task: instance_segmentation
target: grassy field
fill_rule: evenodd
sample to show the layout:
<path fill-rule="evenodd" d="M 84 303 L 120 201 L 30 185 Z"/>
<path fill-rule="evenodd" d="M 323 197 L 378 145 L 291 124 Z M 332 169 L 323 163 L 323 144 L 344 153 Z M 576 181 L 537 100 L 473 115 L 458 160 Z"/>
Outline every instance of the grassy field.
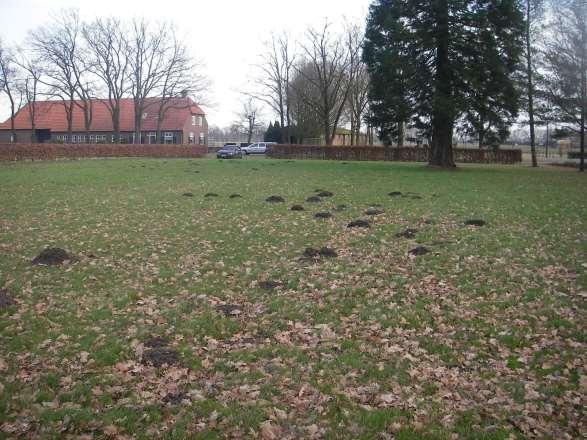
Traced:
<path fill-rule="evenodd" d="M 0 438 L 264 438 L 440 439 L 577 438 L 587 433 L 586 416 L 587 179 L 575 171 L 518 167 L 461 167 L 457 172 L 440 172 L 409 164 L 250 160 L 134 160 L 0 164 L 0 286 L 5 288 L 0 299 Z M 30 261 L 47 247 L 62 247 L 78 259 L 56 267 L 33 266 Z M 307 247 L 334 249 L 337 257 L 303 257 Z M 304 202 L 319 189 L 335 193 L 314 204 Z M 347 228 L 351 220 L 370 218 L 371 228 Z M 408 253 L 419 244 L 431 252 L 418 257 Z M 467 219 L 484 219 L 485 227 L 464 226 Z M 418 230 L 412 238 L 395 236 L 408 228 Z M 372 206 L 384 213 L 367 218 L 364 211 Z M 285 203 L 267 204 L 266 197 L 283 196 Z M 315 213 L 332 212 L 331 219 L 315 219 Z M 290 211 L 292 204 L 303 204 L 305 211 Z"/>

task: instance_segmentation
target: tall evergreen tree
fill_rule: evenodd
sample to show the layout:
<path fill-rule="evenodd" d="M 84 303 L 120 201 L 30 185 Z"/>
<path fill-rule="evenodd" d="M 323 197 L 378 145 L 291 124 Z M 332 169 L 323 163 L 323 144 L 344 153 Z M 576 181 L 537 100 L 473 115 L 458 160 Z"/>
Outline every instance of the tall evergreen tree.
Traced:
<path fill-rule="evenodd" d="M 452 149 L 453 133 L 456 123 L 471 106 L 474 95 L 472 88 L 478 86 L 476 79 L 481 75 L 471 69 L 474 58 L 482 52 L 486 54 L 493 52 L 500 55 L 491 59 L 491 69 L 502 85 L 514 79 L 508 77 L 509 63 L 518 56 L 523 19 L 515 0 L 375 0 L 370 9 L 366 35 L 366 49 L 371 44 L 376 48 L 386 47 L 388 51 L 387 57 L 397 59 L 402 67 L 411 73 L 406 84 L 407 92 L 403 95 L 412 98 L 415 124 L 428 128 L 432 140 L 431 145 L 430 166 L 454 167 Z M 485 84 L 486 104 L 502 106 L 503 97 L 498 86 Z M 381 69 L 381 78 L 392 78 L 397 75 L 393 70 L 386 73 L 383 66 L 366 58 L 370 71 Z M 493 36 L 485 41 L 486 47 L 479 47 L 479 38 L 470 38 L 481 34 Z M 386 118 L 375 106 L 376 117 Z M 375 74 L 371 82 L 380 80 Z M 385 20 L 378 19 L 382 15 L 387 16 Z M 372 91 L 382 86 L 374 85 Z"/>
<path fill-rule="evenodd" d="M 413 97 L 410 93 L 410 82 L 414 74 L 414 64 L 410 62 L 409 45 L 403 44 L 409 37 L 409 32 L 400 19 L 402 15 L 401 4 L 394 8 L 372 8 L 367 27 L 363 55 L 363 60 L 368 66 L 368 70 L 371 80 L 369 84 L 369 96 L 371 112 L 368 122 L 378 128 L 379 137 L 386 145 L 390 145 L 395 141 L 399 147 L 403 146 L 404 128 L 414 114 L 413 110 L 414 106 Z"/>
<path fill-rule="evenodd" d="M 465 94 L 465 109 L 463 118 L 467 131 L 478 138 L 479 148 L 488 146 L 497 147 L 509 136 L 509 127 L 514 123 L 518 113 L 520 98 L 519 90 L 514 80 L 522 50 L 522 28 L 514 29 L 516 33 L 512 36 L 512 29 L 502 25 L 502 21 L 512 13 L 512 5 L 505 2 L 499 2 L 486 9 L 478 10 L 471 20 L 474 25 L 470 28 L 468 40 L 475 43 L 468 52 L 466 60 L 468 64 L 467 73 L 463 79 L 467 90 Z"/>

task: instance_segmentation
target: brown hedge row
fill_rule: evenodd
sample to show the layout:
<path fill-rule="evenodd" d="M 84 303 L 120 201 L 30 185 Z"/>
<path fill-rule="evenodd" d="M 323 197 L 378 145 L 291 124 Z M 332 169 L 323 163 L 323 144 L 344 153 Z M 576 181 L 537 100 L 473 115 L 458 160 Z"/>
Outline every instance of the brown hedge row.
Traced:
<path fill-rule="evenodd" d="M 122 157 L 181 158 L 194 158 L 204 156 L 207 152 L 207 146 L 179 145 L 145 145 L 123 144 L 39 144 L 22 143 L 12 144 L 0 143 L 0 161 L 43 160 L 93 158 Z"/>
<path fill-rule="evenodd" d="M 428 162 L 430 151 L 428 147 L 420 147 L 386 148 L 378 146 L 324 146 L 302 145 L 272 145 L 268 151 L 267 156 L 278 159 L 307 159 L 330 160 L 369 161 L 383 161 Z M 522 162 L 522 150 L 507 150 L 457 149 L 453 149 L 454 158 L 456 162 L 465 163 L 490 163 L 513 164 Z"/>

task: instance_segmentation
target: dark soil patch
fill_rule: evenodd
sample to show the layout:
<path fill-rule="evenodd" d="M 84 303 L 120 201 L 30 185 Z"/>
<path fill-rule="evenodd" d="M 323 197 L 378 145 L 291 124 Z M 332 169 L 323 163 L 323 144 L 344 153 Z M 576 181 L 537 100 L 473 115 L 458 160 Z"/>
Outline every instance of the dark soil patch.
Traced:
<path fill-rule="evenodd" d="M 303 211 L 306 209 L 301 205 L 293 205 L 290 209 L 293 211 Z"/>
<path fill-rule="evenodd" d="M 217 304 L 216 309 L 221 312 L 226 316 L 237 316 L 241 314 L 242 314 L 242 307 L 238 305 L 230 304 L 224 304 L 222 305 L 218 305 Z"/>
<path fill-rule="evenodd" d="M 144 343 L 145 347 L 152 348 L 160 348 L 167 347 L 169 343 L 168 340 L 159 336 L 155 336 L 148 338 Z"/>
<path fill-rule="evenodd" d="M 396 237 L 399 238 L 404 238 L 411 239 L 415 237 L 415 235 L 418 231 L 415 229 L 408 228 L 403 231 L 399 233 L 396 234 Z"/>
<path fill-rule="evenodd" d="M 279 196 L 269 196 L 265 201 L 269 203 L 281 203 L 285 202 L 285 199 L 283 197 Z"/>
<path fill-rule="evenodd" d="M 429 253 L 430 251 L 429 249 L 423 246 L 418 246 L 415 248 L 410 250 L 409 253 L 410 255 L 417 256 L 421 256 Z"/>
<path fill-rule="evenodd" d="M 310 247 L 306 248 L 303 257 L 310 258 L 318 258 L 322 257 L 329 258 L 336 258 L 338 255 L 334 249 L 326 247 L 323 247 L 319 249 Z"/>
<path fill-rule="evenodd" d="M 263 289 L 268 290 L 272 290 L 282 286 L 283 285 L 281 282 L 272 280 L 264 280 L 266 281 L 261 281 L 259 282 L 259 286 Z"/>
<path fill-rule="evenodd" d="M 340 164 L 344 165 L 348 165 L 348 162 L 343 162 Z"/>
<path fill-rule="evenodd" d="M 250 170 L 255 171 L 259 171 L 259 169 L 257 168 L 253 168 Z"/>
<path fill-rule="evenodd" d="M 43 250 L 39 255 L 32 260 L 32 264 L 34 265 L 55 266 L 60 265 L 67 261 L 75 261 L 76 257 L 72 256 L 66 251 L 62 249 L 58 248 L 48 248 Z"/>
<path fill-rule="evenodd" d="M 322 257 L 331 258 L 336 258 L 338 255 L 336 251 L 334 249 L 326 247 L 322 247 L 319 251 L 319 255 Z"/>
<path fill-rule="evenodd" d="M 315 189 L 314 191 L 315 193 L 319 193 L 325 191 L 322 189 Z"/>
<path fill-rule="evenodd" d="M 351 222 L 346 226 L 349 228 L 370 228 L 371 225 L 370 224 L 368 221 L 359 219 Z"/>
<path fill-rule="evenodd" d="M 322 201 L 320 197 L 316 196 L 312 196 L 308 198 L 307 197 L 306 202 L 311 203 L 320 203 Z"/>
<path fill-rule="evenodd" d="M 180 392 L 176 393 L 170 393 L 165 396 L 162 400 L 163 403 L 171 405 L 178 405 L 188 398 L 187 394 L 183 392 Z"/>
<path fill-rule="evenodd" d="M 208 193 L 203 196 L 206 198 L 211 198 L 218 197 L 218 194 L 214 193 Z"/>
<path fill-rule="evenodd" d="M 194 197 L 194 194 L 190 192 L 185 192 L 187 193 L 183 193 L 182 196 L 187 197 Z"/>
<path fill-rule="evenodd" d="M 336 212 L 337 211 L 343 211 L 347 209 L 347 205 L 341 204 L 343 205 L 338 205 L 334 208 Z"/>
<path fill-rule="evenodd" d="M 394 192 L 390 192 L 388 195 L 392 197 L 400 197 L 402 196 L 402 192 L 396 191 L 392 191 Z"/>
<path fill-rule="evenodd" d="M 325 197 L 323 198 L 332 197 L 334 194 L 332 192 L 328 191 L 322 191 L 317 194 L 320 197 Z"/>
<path fill-rule="evenodd" d="M 365 211 L 365 214 L 369 216 L 373 216 L 380 215 L 384 213 L 384 211 L 379 209 L 374 208 L 370 208 Z"/>
<path fill-rule="evenodd" d="M 314 217 L 320 219 L 328 219 L 332 217 L 332 214 L 329 212 L 317 212 Z"/>
<path fill-rule="evenodd" d="M 239 194 L 232 194 L 228 197 L 231 199 L 234 199 L 241 198 L 243 197 Z"/>
<path fill-rule="evenodd" d="M 16 303 L 12 297 L 10 295 L 9 291 L 6 289 L 0 289 L 0 310 L 3 310 L 11 306 L 16 305 Z"/>
<path fill-rule="evenodd" d="M 473 219 L 465 221 L 465 225 L 470 226 L 481 227 L 486 225 L 486 223 L 484 220 L 476 219 Z"/>
<path fill-rule="evenodd" d="M 151 365 L 157 368 L 161 367 L 165 365 L 171 366 L 174 365 L 178 365 L 181 363 L 179 355 L 176 351 L 168 348 L 160 347 L 150 349 L 144 352 L 142 360 L 143 364 L 147 365 Z"/>

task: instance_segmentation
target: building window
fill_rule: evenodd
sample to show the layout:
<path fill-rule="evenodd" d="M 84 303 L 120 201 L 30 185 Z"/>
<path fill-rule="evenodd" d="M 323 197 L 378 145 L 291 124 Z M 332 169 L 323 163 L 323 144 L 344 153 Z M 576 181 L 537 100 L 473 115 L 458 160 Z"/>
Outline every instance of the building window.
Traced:
<path fill-rule="evenodd" d="M 94 143 L 95 141 L 95 136 L 93 135 L 89 135 L 89 139 L 90 143 Z"/>
<path fill-rule="evenodd" d="M 164 143 L 167 144 L 173 144 L 174 142 L 174 136 L 173 132 L 165 132 L 164 137 Z"/>
<path fill-rule="evenodd" d="M 149 132 L 147 137 L 148 139 L 148 144 L 156 144 L 157 142 L 157 136 L 155 132 Z"/>
<path fill-rule="evenodd" d="M 199 144 L 201 145 L 205 145 L 205 137 L 204 133 L 200 133 L 199 136 Z"/>
<path fill-rule="evenodd" d="M 192 115 L 192 126 L 196 126 L 196 116 L 194 115 Z"/>
<path fill-rule="evenodd" d="M 203 124 L 203 117 L 200 115 L 198 115 L 197 118 L 197 124 L 198 126 L 202 126 Z"/>
<path fill-rule="evenodd" d="M 148 117 L 148 113 L 146 112 L 145 111 L 142 115 L 142 118 L 143 120 L 147 118 Z"/>
<path fill-rule="evenodd" d="M 190 132 L 189 134 L 188 143 L 191 144 L 195 143 L 195 137 L 193 132 Z"/>

